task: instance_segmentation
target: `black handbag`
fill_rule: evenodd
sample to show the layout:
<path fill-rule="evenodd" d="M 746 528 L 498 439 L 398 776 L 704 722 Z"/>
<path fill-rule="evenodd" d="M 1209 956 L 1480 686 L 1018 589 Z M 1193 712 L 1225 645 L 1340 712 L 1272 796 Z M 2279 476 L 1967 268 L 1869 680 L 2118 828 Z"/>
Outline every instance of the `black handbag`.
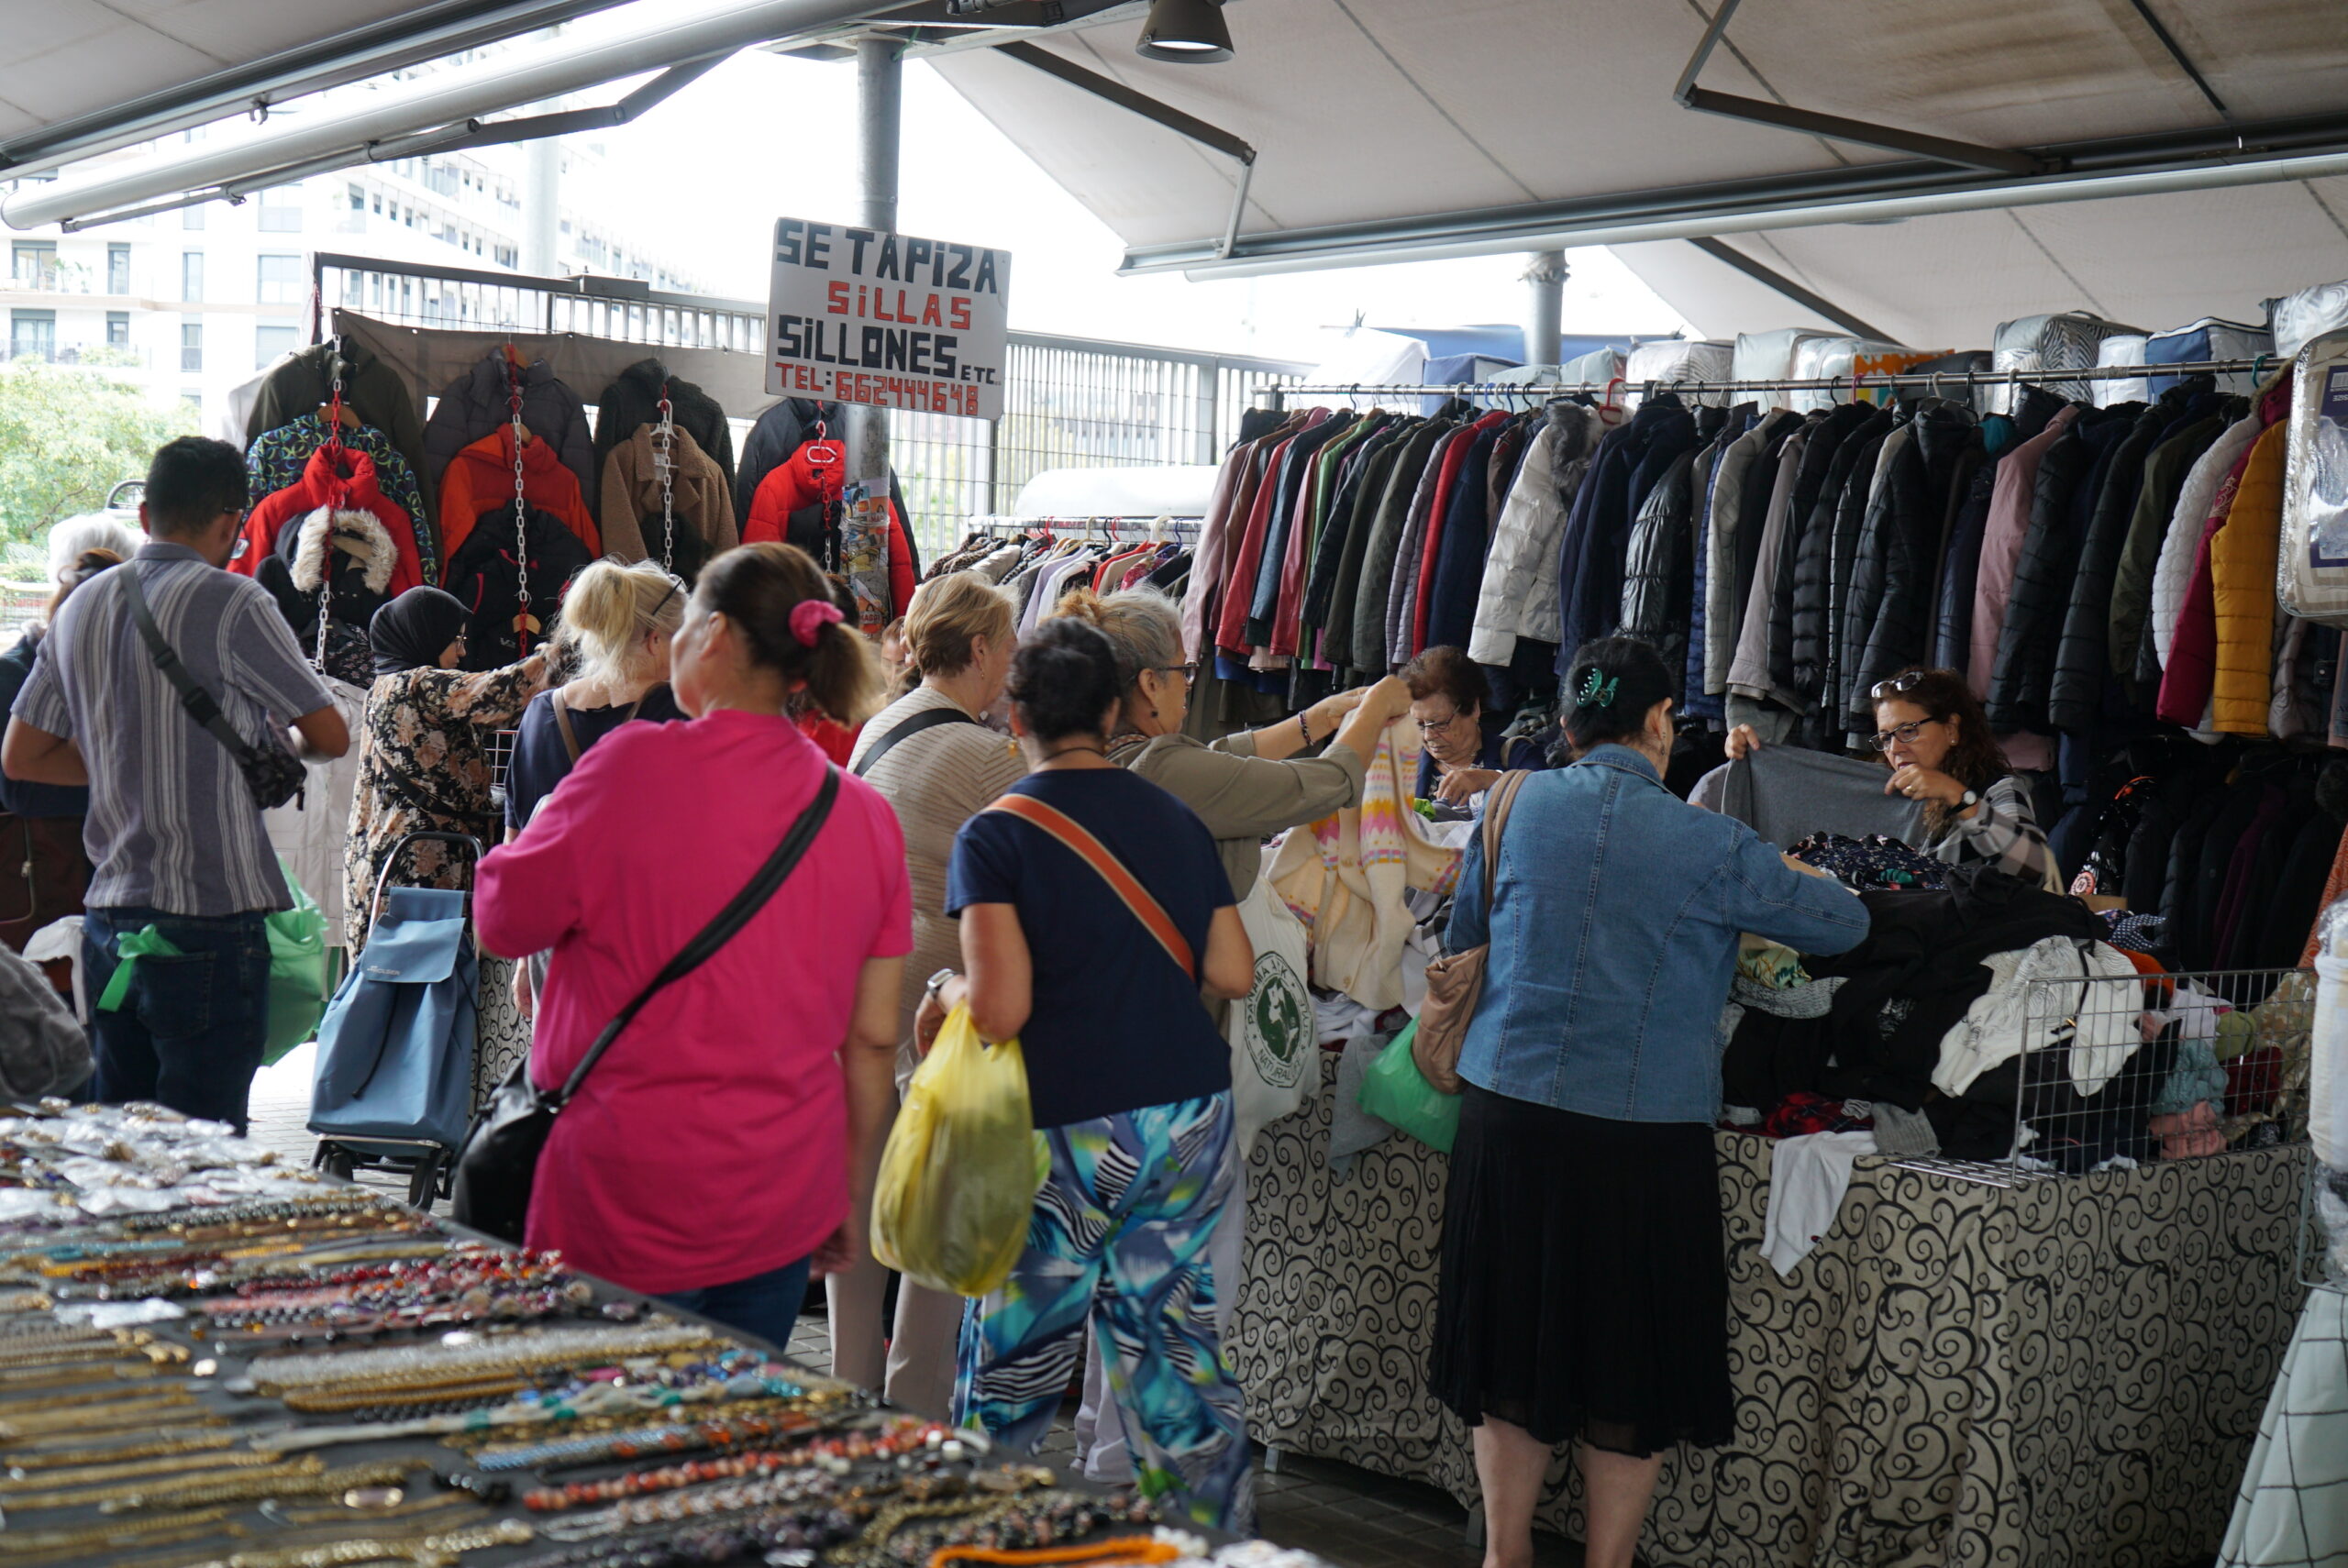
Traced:
<path fill-rule="evenodd" d="M 555 1120 L 609 1047 L 656 994 L 705 963 L 768 903 L 808 850 L 837 798 L 840 774 L 829 767 L 818 792 L 750 882 L 607 1023 L 559 1090 L 541 1090 L 530 1079 L 527 1057 L 518 1064 L 470 1128 L 454 1165 L 451 1212 L 458 1223 L 515 1244 L 522 1241 L 537 1164 Z"/>
<path fill-rule="evenodd" d="M 228 723 L 216 699 L 194 679 L 162 635 L 145 598 L 136 564 L 129 565 L 122 574 L 130 613 L 150 653 L 151 659 L 177 692 L 182 709 L 230 752 L 258 806 L 265 812 L 302 797 L 307 778 L 306 766 L 281 745 L 249 743 Z"/>

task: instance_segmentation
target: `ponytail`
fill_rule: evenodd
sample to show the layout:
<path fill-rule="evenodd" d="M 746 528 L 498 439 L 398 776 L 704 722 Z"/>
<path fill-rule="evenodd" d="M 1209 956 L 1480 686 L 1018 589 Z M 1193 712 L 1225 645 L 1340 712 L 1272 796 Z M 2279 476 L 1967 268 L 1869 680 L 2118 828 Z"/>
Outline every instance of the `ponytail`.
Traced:
<path fill-rule="evenodd" d="M 754 663 L 803 687 L 805 701 L 834 722 L 848 728 L 859 724 L 881 705 L 885 696 L 885 673 L 876 649 L 839 607 L 831 582 L 805 552 L 789 544 L 764 542 L 742 546 L 716 557 L 703 570 L 694 591 L 695 602 L 706 613 L 721 614 L 738 631 Z"/>

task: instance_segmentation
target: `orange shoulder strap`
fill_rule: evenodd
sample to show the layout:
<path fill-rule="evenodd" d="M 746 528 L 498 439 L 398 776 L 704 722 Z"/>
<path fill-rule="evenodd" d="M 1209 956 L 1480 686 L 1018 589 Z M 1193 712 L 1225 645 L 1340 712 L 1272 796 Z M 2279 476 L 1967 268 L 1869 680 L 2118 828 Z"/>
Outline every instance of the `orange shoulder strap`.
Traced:
<path fill-rule="evenodd" d="M 1188 977 L 1196 981 L 1197 972 L 1193 952 L 1171 917 L 1122 862 L 1086 828 L 1056 808 L 1029 795 L 1007 794 L 985 809 L 1021 818 L 1056 839 L 1089 864 L 1110 886 Z"/>

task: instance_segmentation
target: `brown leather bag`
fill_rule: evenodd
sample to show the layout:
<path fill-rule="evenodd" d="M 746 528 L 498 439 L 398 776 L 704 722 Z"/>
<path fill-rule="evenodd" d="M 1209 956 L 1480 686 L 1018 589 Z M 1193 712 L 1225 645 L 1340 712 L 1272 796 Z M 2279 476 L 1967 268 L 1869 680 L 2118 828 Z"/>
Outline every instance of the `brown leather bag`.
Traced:
<path fill-rule="evenodd" d="M 1412 1046 L 1412 1060 L 1428 1084 L 1444 1094 L 1457 1094 L 1462 1087 L 1457 1069 L 1467 1031 L 1480 996 L 1489 948 L 1489 922 L 1491 914 L 1495 869 L 1502 834 L 1518 790 L 1529 774 L 1522 769 L 1506 772 L 1489 794 L 1482 826 L 1482 895 L 1488 931 L 1488 943 L 1435 959 L 1426 969 L 1427 988 Z"/>
<path fill-rule="evenodd" d="M 83 900 L 93 871 L 83 848 L 82 818 L 28 818 L 0 812 L 0 943 L 20 953 L 32 935 L 56 920 L 84 912 Z"/>

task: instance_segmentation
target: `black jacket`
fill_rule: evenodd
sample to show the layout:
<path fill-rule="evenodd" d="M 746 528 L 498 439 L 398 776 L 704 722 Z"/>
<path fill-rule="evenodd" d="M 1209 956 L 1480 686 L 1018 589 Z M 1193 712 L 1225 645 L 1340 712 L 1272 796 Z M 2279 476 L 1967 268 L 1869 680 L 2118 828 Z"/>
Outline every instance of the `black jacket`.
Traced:
<path fill-rule="evenodd" d="M 1843 726 L 1847 700 L 1847 673 L 1844 663 L 1844 622 L 1852 586 L 1856 554 L 1884 444 L 1898 422 L 1857 442 L 1859 453 L 1852 477 L 1838 500 L 1827 566 L 1826 590 L 1817 633 L 1820 646 L 1821 671 L 1819 712 L 1822 736 Z"/>
<path fill-rule="evenodd" d="M 1680 452 L 1649 491 L 1629 536 L 1621 602 L 1621 634 L 1644 639 L 1656 646 L 1676 680 L 1684 671 L 1693 581 L 1689 522 L 1692 503 L 1692 470 L 1696 454 L 1692 449 Z"/>
<path fill-rule="evenodd" d="M 2113 433 L 2133 425 L 2125 412 L 2085 409 L 2043 455 L 1987 690 L 1986 707 L 1993 731 L 2048 733 L 2047 696 L 2071 584 L 2077 571 L 2085 520 L 2073 503 L 2102 451 L 2112 443 Z"/>
<path fill-rule="evenodd" d="M 659 419 L 659 405 L 665 382 L 671 403 L 674 422 L 688 432 L 705 455 L 716 462 L 731 488 L 735 478 L 734 443 L 723 407 L 693 383 L 670 377 L 659 359 L 648 359 L 628 367 L 598 397 L 593 448 L 596 469 L 596 491 L 600 492 L 603 466 L 611 450 L 632 436 L 637 429 Z"/>
<path fill-rule="evenodd" d="M 1822 693 L 1829 661 L 1827 620 L 1835 551 L 1849 495 L 1855 488 L 1860 497 L 1853 525 L 1863 520 L 1866 493 L 1872 484 L 1875 459 L 1895 420 L 1888 410 L 1867 413 L 1835 440 L 1793 556 L 1791 573 L 1781 577 L 1780 599 L 1787 606 L 1785 678 L 1778 687 L 1801 699 L 1804 708 L 1814 706 Z M 1809 454 L 1816 453 L 1818 440 L 1829 431 L 1814 432 Z M 1773 659 L 1779 645 L 1773 637 Z"/>
<path fill-rule="evenodd" d="M 2108 678 L 2108 624 L 2114 583 L 2143 476 L 2144 459 L 2181 403 L 2174 390 L 2143 411 L 2112 454 L 2097 493 L 2069 591 L 2049 688 L 2048 718 L 2056 729 L 2083 733 L 2094 726 L 2102 712 Z"/>

